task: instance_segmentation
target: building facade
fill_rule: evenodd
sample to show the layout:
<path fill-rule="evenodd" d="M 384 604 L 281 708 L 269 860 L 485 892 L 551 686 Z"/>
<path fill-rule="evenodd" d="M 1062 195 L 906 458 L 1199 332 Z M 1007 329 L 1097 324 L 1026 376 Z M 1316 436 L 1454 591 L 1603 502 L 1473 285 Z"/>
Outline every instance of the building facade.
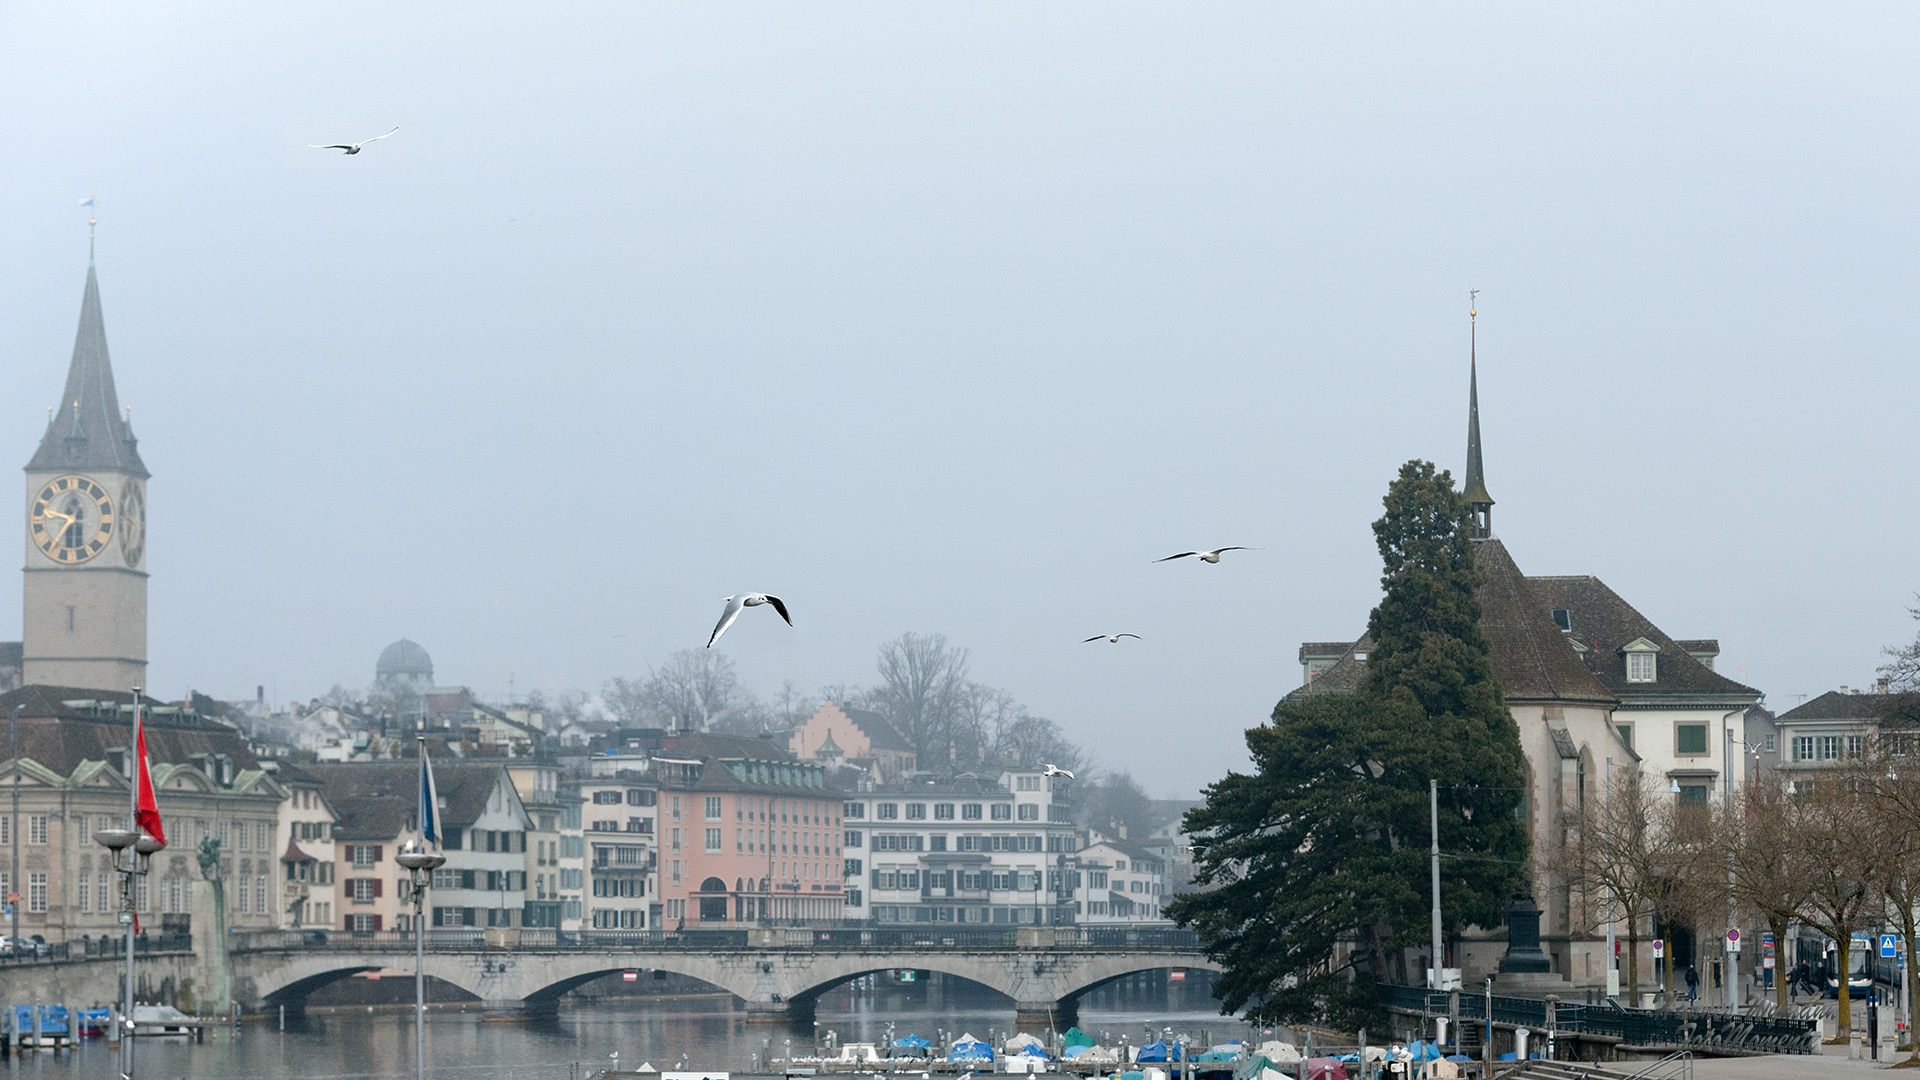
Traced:
<path fill-rule="evenodd" d="M 1167 864 L 1160 856 L 1133 842 L 1103 838 L 1089 841 L 1077 855 L 1074 885 L 1077 921 L 1089 925 L 1131 925 L 1167 922 L 1161 911 L 1167 888 Z"/>
<path fill-rule="evenodd" d="M 127 827 L 133 708 L 130 693 L 31 685 L 0 695 L 0 715 L 19 710 L 19 757 L 0 766 L 0 781 L 10 796 L 0 807 L 0 890 L 20 894 L 20 934 L 55 943 L 122 932 L 117 920 L 119 884 L 107 852 L 92 839 L 97 829 Z M 145 705 L 149 759 L 169 846 L 151 859 L 151 872 L 140 881 L 137 903 L 145 926 L 185 929 L 192 910 L 192 885 L 203 876 L 197 859 L 201 840 L 220 841 L 218 874 L 227 884 L 229 925 L 264 930 L 278 925 L 278 869 L 273 848 L 284 788 L 255 761 L 237 732 L 188 710 L 148 700 Z M 20 808 L 17 818 L 10 808 L 16 782 Z M 20 856 L 17 872 L 11 858 L 16 839 Z"/>
<path fill-rule="evenodd" d="M 658 883 L 658 790 L 643 761 L 629 763 L 635 767 L 578 779 L 571 787 L 579 796 L 580 830 L 584 852 L 580 884 L 573 887 L 582 894 L 579 920 L 583 929 L 658 929 L 663 913 Z"/>
<path fill-rule="evenodd" d="M 1037 769 L 1008 771 L 993 779 L 965 774 L 947 781 L 913 776 L 904 784 L 879 786 L 849 794 L 844 801 L 842 838 L 846 918 L 886 924 L 943 922 L 994 925 L 1054 925 L 1074 922 L 1072 885 L 1079 845 L 1064 778 L 1049 778 Z"/>
<path fill-rule="evenodd" d="M 320 780 L 299 767 L 283 761 L 272 762 L 272 773 L 288 795 L 280 805 L 274 847 L 280 852 L 279 897 L 280 924 L 282 928 L 331 927 L 336 908 L 334 882 L 334 833 L 337 817 L 325 797 L 325 789 Z"/>

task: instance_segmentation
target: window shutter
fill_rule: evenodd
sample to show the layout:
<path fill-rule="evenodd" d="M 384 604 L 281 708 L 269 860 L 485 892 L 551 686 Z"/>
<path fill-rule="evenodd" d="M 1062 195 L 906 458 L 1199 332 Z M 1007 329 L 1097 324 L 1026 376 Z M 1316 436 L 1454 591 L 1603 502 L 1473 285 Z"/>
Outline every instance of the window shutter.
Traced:
<path fill-rule="evenodd" d="M 373 916 L 373 929 L 377 932 L 382 930 L 383 917 L 377 914 Z"/>
<path fill-rule="evenodd" d="M 372 880 L 372 894 L 375 899 L 380 898 L 383 894 L 383 881 L 377 878 Z"/>

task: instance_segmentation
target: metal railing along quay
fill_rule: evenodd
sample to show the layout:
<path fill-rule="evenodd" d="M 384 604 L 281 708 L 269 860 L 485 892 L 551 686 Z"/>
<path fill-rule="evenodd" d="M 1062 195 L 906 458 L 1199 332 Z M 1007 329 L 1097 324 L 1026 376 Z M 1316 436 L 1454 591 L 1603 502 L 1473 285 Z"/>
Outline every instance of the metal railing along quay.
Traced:
<path fill-rule="evenodd" d="M 1706 1051 L 1814 1054 L 1818 1027 L 1812 1020 L 1707 1010 L 1661 1010 L 1628 1008 L 1614 1004 L 1556 1003 L 1551 1024 L 1547 1017 L 1548 1003 L 1543 1000 L 1488 995 L 1462 990 L 1456 995 L 1422 988 L 1381 985 L 1378 989 L 1382 1003 L 1390 1008 L 1432 1017 L 1450 1017 L 1461 1023 L 1486 1022 L 1490 1000 L 1493 1023 L 1543 1032 L 1550 1029 L 1575 1035 L 1590 1035 L 1637 1047 L 1682 1047 Z"/>

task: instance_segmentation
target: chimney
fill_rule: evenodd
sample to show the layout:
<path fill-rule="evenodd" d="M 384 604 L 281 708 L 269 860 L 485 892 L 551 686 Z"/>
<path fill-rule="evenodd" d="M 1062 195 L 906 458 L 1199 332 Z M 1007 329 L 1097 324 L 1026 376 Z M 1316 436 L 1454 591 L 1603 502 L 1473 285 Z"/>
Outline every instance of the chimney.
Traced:
<path fill-rule="evenodd" d="M 1839 688 L 1839 692 L 1843 695 L 1847 695 L 1850 693 L 1849 688 L 1843 684 Z"/>
<path fill-rule="evenodd" d="M 1884 695 L 1890 692 L 1890 678 L 1886 676 L 1881 676 L 1877 682 L 1877 692 Z"/>
<path fill-rule="evenodd" d="M 256 702 L 263 704 L 264 702 L 264 684 L 257 684 L 256 691 Z"/>

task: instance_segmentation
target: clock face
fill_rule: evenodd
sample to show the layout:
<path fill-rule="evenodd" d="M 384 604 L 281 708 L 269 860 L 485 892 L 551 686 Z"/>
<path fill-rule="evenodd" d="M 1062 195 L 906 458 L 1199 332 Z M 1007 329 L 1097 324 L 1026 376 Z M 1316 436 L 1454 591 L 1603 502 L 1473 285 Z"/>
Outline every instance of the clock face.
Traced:
<path fill-rule="evenodd" d="M 138 568 L 143 557 L 145 536 L 144 495 L 138 481 L 129 479 L 124 485 L 120 497 L 120 539 L 125 565 L 130 568 Z"/>
<path fill-rule="evenodd" d="M 88 477 L 69 474 L 50 481 L 33 498 L 29 515 L 30 539 L 48 557 L 59 563 L 73 565 L 86 562 L 104 550 L 117 527 L 115 508 L 105 488 Z"/>

